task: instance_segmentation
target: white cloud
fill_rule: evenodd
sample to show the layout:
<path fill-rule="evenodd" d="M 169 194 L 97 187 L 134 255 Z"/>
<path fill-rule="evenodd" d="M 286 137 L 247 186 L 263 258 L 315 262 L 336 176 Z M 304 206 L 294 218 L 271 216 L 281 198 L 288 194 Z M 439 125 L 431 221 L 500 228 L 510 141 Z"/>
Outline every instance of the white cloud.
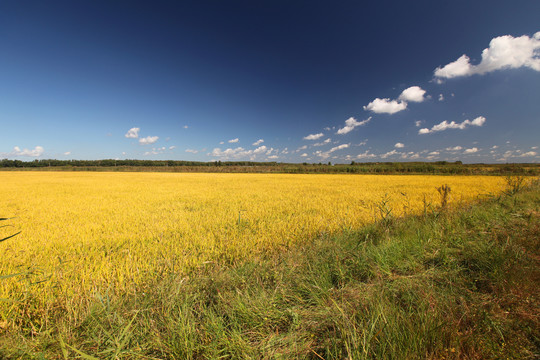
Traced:
<path fill-rule="evenodd" d="M 436 151 L 431 151 L 433 152 L 428 153 L 428 155 L 433 155 L 431 156 L 436 155 L 440 155 L 440 152 Z"/>
<path fill-rule="evenodd" d="M 188 125 L 184 125 L 183 127 L 184 129 L 188 129 L 190 127 Z"/>
<path fill-rule="evenodd" d="M 415 120 L 415 125 L 416 127 L 420 127 L 422 123 L 422 121 L 420 120 L 416 121 Z"/>
<path fill-rule="evenodd" d="M 299 156 L 303 157 L 307 157 L 309 155 L 306 153 L 304 153 Z"/>
<path fill-rule="evenodd" d="M 196 154 L 200 151 L 193 149 L 186 149 L 185 152 L 195 154 Z"/>
<path fill-rule="evenodd" d="M 383 159 L 384 159 L 390 156 L 401 154 L 401 153 L 397 151 L 395 149 L 393 150 L 381 155 L 380 157 Z"/>
<path fill-rule="evenodd" d="M 251 160 L 255 160 L 258 155 L 270 155 L 274 152 L 278 152 L 279 151 L 272 148 L 268 149 L 267 147 L 263 145 L 253 150 L 247 150 L 241 147 L 234 148 L 234 149 L 230 148 L 223 150 L 219 148 L 214 148 L 211 153 L 207 154 L 210 156 L 228 159 L 233 159 L 248 158 Z"/>
<path fill-rule="evenodd" d="M 139 143 L 142 145 L 146 145 L 155 143 L 160 138 L 157 136 L 147 136 L 149 137 L 141 138 L 139 139 Z"/>
<path fill-rule="evenodd" d="M 345 127 L 338 129 L 337 133 L 335 134 L 339 134 L 341 135 L 346 134 L 353 130 L 355 127 L 362 126 L 368 123 L 371 119 L 371 117 L 368 118 L 362 121 L 358 121 L 353 117 L 351 117 L 345 121 Z M 329 142 L 330 138 L 326 140 Z"/>
<path fill-rule="evenodd" d="M 427 92 L 418 86 L 413 86 L 404 90 L 401 94 L 398 99 L 403 101 L 410 102 L 422 102 L 425 100 L 424 95 Z"/>
<path fill-rule="evenodd" d="M 533 37 L 523 36 L 514 38 L 513 36 L 507 35 L 494 38 L 490 41 L 489 47 L 482 51 L 482 61 L 477 65 L 471 65 L 470 59 L 467 55 L 463 55 L 455 61 L 448 64 L 435 70 L 434 75 L 440 78 L 453 78 L 463 76 L 469 76 L 475 74 L 483 74 L 494 71 L 504 69 L 526 67 L 530 68 L 536 71 L 540 71 L 540 32 L 536 32 Z"/>
<path fill-rule="evenodd" d="M 161 147 L 159 148 L 152 148 L 152 150 L 151 151 L 147 151 L 142 155 L 146 156 L 151 155 L 156 155 L 164 153 L 164 152 L 166 149 L 165 147 Z"/>
<path fill-rule="evenodd" d="M 267 152 L 267 148 L 268 147 L 264 146 L 264 145 L 259 147 L 254 150 L 253 151 L 254 154 L 258 154 Z"/>
<path fill-rule="evenodd" d="M 214 148 L 210 155 L 216 157 L 238 157 L 242 156 L 246 154 L 246 150 L 242 147 L 238 147 L 234 149 L 230 148 L 227 149 L 222 151 L 220 148 Z"/>
<path fill-rule="evenodd" d="M 444 101 L 444 97 L 443 94 L 439 94 L 439 96 L 438 100 L 440 101 Z"/>
<path fill-rule="evenodd" d="M 269 158 L 267 159 L 277 159 L 280 157 L 277 155 L 272 155 L 267 157 Z"/>
<path fill-rule="evenodd" d="M 307 140 L 316 140 L 320 138 L 325 135 L 323 133 L 320 133 L 316 134 L 311 134 L 307 136 L 306 136 L 302 139 Z"/>
<path fill-rule="evenodd" d="M 384 113 L 393 114 L 400 111 L 407 109 L 407 103 L 403 101 L 399 102 L 396 100 L 390 100 L 389 98 L 379 99 L 381 98 L 376 98 L 366 106 L 363 107 L 365 111 L 370 111 L 376 113 Z"/>
<path fill-rule="evenodd" d="M 404 90 L 396 100 L 392 100 L 389 98 L 376 98 L 366 106 L 363 107 L 365 111 L 370 111 L 376 113 L 384 113 L 393 114 L 406 109 L 409 102 L 422 102 L 426 99 L 424 96 L 426 92 L 425 90 L 418 86 L 412 86 Z"/>
<path fill-rule="evenodd" d="M 176 148 L 176 146 L 172 145 L 174 146 L 169 146 L 169 150 L 172 150 Z"/>
<path fill-rule="evenodd" d="M 126 138 L 138 138 L 139 136 L 138 132 L 140 131 L 140 128 L 138 128 L 134 127 L 134 128 L 129 129 L 127 133 L 125 135 Z"/>
<path fill-rule="evenodd" d="M 456 123 L 455 121 L 448 122 L 445 120 L 438 124 L 433 126 L 431 129 L 425 128 L 419 130 L 419 134 L 425 134 L 442 131 L 449 129 L 458 129 L 463 130 L 469 126 L 475 126 L 482 127 L 486 120 L 484 116 L 479 116 L 472 121 L 466 120 L 460 123 Z"/>
<path fill-rule="evenodd" d="M 369 150 L 364 151 L 366 152 L 357 155 L 356 158 L 359 159 L 375 158 L 376 156 L 376 155 L 369 152 Z"/>
<path fill-rule="evenodd" d="M 437 68 L 435 71 L 435 76 L 441 78 L 450 78 L 462 76 L 470 75 L 471 70 L 471 66 L 469 62 L 469 56 L 463 55 L 455 61 L 448 64 L 442 68 Z"/>
<path fill-rule="evenodd" d="M 467 149 L 464 152 L 464 154 L 470 154 L 475 153 L 479 151 L 479 149 L 475 147 Z"/>
<path fill-rule="evenodd" d="M 265 141 L 262 139 L 260 139 L 258 140 L 251 145 L 256 146 L 258 146 Z"/>
<path fill-rule="evenodd" d="M 509 150 L 504 153 L 501 158 L 497 159 L 499 161 L 507 161 L 509 157 L 510 158 L 518 158 L 533 157 L 537 157 L 538 153 L 534 151 L 523 152 L 520 150 L 515 150 L 513 151 Z"/>
<path fill-rule="evenodd" d="M 457 146 L 453 147 L 449 147 L 444 150 L 451 151 L 458 151 L 464 149 L 460 146 Z"/>
<path fill-rule="evenodd" d="M 64 152 L 63 155 L 66 156 L 71 155 L 71 151 L 66 151 L 68 152 Z"/>
<path fill-rule="evenodd" d="M 344 149 L 349 147 L 349 144 L 342 144 L 340 145 L 332 148 L 327 152 L 330 153 L 331 153 L 335 151 Z"/>
<path fill-rule="evenodd" d="M 44 152 L 44 148 L 40 146 L 37 146 L 33 149 L 27 149 L 25 148 L 21 150 L 19 146 L 15 146 L 11 152 L 7 153 L 0 153 L 1 156 L 14 157 L 20 156 L 33 157 L 37 157 L 41 156 Z"/>
<path fill-rule="evenodd" d="M 403 148 L 405 145 L 403 143 L 399 143 L 399 142 L 395 144 L 394 147 L 397 148 Z"/>
<path fill-rule="evenodd" d="M 228 139 L 228 143 L 238 143 L 239 141 L 239 139 L 237 138 L 229 140 Z"/>
<path fill-rule="evenodd" d="M 328 158 L 330 155 L 332 153 L 336 151 L 348 148 L 351 145 L 349 144 L 341 144 L 341 145 L 334 147 L 333 147 L 329 150 L 324 152 L 319 150 L 320 151 L 316 151 L 314 154 L 324 159 Z"/>

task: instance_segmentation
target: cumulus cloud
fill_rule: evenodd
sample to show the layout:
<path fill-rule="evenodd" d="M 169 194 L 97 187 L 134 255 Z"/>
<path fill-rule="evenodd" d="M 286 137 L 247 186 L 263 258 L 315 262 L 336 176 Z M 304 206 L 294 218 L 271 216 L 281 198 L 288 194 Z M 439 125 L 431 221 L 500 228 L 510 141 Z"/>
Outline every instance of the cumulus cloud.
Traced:
<path fill-rule="evenodd" d="M 364 159 L 375 158 L 376 156 L 376 155 L 369 152 L 369 150 L 364 151 L 366 152 L 357 155 L 356 158 L 359 159 Z"/>
<path fill-rule="evenodd" d="M 420 127 L 422 123 L 422 121 L 420 120 L 416 121 L 415 120 L 415 125 L 416 127 Z"/>
<path fill-rule="evenodd" d="M 157 136 L 147 136 L 147 137 L 139 139 L 139 144 L 143 145 L 147 145 L 155 143 L 160 138 Z"/>
<path fill-rule="evenodd" d="M 419 134 L 425 134 L 442 131 L 449 129 L 458 129 L 463 130 L 470 126 L 476 126 L 480 127 L 483 126 L 486 120 L 484 116 L 480 116 L 471 121 L 468 119 L 460 123 L 457 123 L 454 121 L 449 122 L 445 120 L 439 124 L 435 125 L 430 129 L 426 128 L 419 129 Z"/>
<path fill-rule="evenodd" d="M 316 134 L 311 134 L 307 136 L 306 136 L 302 139 L 307 140 L 316 140 L 320 138 L 325 135 L 323 133 L 320 133 Z"/>
<path fill-rule="evenodd" d="M 130 129 L 129 129 L 127 133 L 125 135 L 126 138 L 138 138 L 139 136 L 139 134 L 140 128 L 135 127 Z"/>
<path fill-rule="evenodd" d="M 499 161 L 508 161 L 509 158 L 522 158 L 533 157 L 537 158 L 538 153 L 534 151 L 523 152 L 520 150 L 509 150 L 502 154 L 501 158 L 497 159 Z M 494 153 L 493 151 L 490 153 Z"/>
<path fill-rule="evenodd" d="M 396 100 L 392 100 L 389 98 L 376 98 L 366 106 L 362 107 L 367 111 L 370 111 L 376 113 L 382 113 L 393 114 L 406 109 L 409 102 L 423 102 L 425 99 L 424 95 L 427 92 L 418 86 L 412 86 L 404 90 Z"/>
<path fill-rule="evenodd" d="M 349 144 L 342 144 L 340 145 L 332 148 L 327 152 L 330 153 L 331 153 L 338 150 L 344 149 L 349 147 Z"/>
<path fill-rule="evenodd" d="M 475 153 L 479 151 L 479 149 L 475 147 L 467 149 L 464 152 L 464 154 L 470 154 Z"/>
<path fill-rule="evenodd" d="M 37 146 L 33 149 L 27 149 L 25 148 L 21 150 L 19 146 L 15 146 L 11 152 L 7 153 L 1 153 L 2 156 L 13 157 L 21 156 L 30 157 L 37 157 L 41 156 L 44 152 L 44 148 L 41 146 Z"/>
<path fill-rule="evenodd" d="M 393 150 L 381 155 L 380 157 L 383 159 L 384 159 L 391 156 L 401 154 L 400 152 L 399 152 L 394 149 L 395 150 Z"/>
<path fill-rule="evenodd" d="M 454 147 L 449 147 L 445 149 L 448 151 L 458 151 L 464 149 L 460 146 L 456 146 Z"/>
<path fill-rule="evenodd" d="M 388 98 L 379 99 L 381 98 L 376 98 L 366 106 L 362 107 L 367 111 L 370 111 L 376 113 L 384 113 L 393 114 L 406 109 L 407 107 L 407 102 L 403 101 L 391 100 Z"/>
<path fill-rule="evenodd" d="M 394 147 L 397 148 L 403 148 L 405 145 L 402 143 L 399 142 L 395 144 Z"/>
<path fill-rule="evenodd" d="M 195 154 L 196 154 L 200 151 L 193 149 L 186 149 L 185 152 Z"/>
<path fill-rule="evenodd" d="M 239 139 L 237 138 L 229 140 L 228 139 L 228 143 L 238 143 L 239 141 Z"/>
<path fill-rule="evenodd" d="M 169 146 L 169 150 L 172 150 L 176 148 L 176 146 L 172 145 L 174 146 Z"/>
<path fill-rule="evenodd" d="M 207 154 L 210 156 L 222 158 L 227 159 L 233 159 L 248 158 L 251 160 L 255 160 L 258 155 L 264 155 L 268 156 L 272 154 L 272 152 L 277 152 L 279 151 L 272 148 L 269 149 L 264 145 L 252 150 L 247 150 L 242 147 L 233 148 L 229 148 L 222 150 L 219 148 L 214 148 L 211 153 Z"/>
<path fill-rule="evenodd" d="M 142 155 L 146 156 L 151 155 L 156 155 L 164 153 L 166 149 L 165 147 L 162 147 L 158 148 L 152 148 L 152 150 L 151 151 L 147 151 Z"/>
<path fill-rule="evenodd" d="M 265 141 L 262 139 L 260 139 L 258 140 L 251 145 L 256 146 L 258 146 Z"/>
<path fill-rule="evenodd" d="M 324 159 L 328 158 L 330 155 L 332 153 L 336 151 L 348 148 L 351 145 L 349 144 L 342 144 L 337 146 L 336 146 L 327 151 L 316 151 L 314 154 Z"/>
<path fill-rule="evenodd" d="M 444 97 L 443 94 L 439 94 L 439 96 L 438 100 L 440 101 L 444 101 Z"/>
<path fill-rule="evenodd" d="M 225 150 L 221 150 L 220 148 L 214 148 L 210 155 L 216 157 L 238 157 L 242 156 L 246 154 L 246 150 L 245 149 L 241 147 L 234 148 L 236 149 L 229 148 Z"/>
<path fill-rule="evenodd" d="M 482 51 L 482 61 L 477 65 L 472 65 L 468 56 L 464 54 L 455 61 L 448 64 L 442 67 L 438 67 L 434 72 L 435 77 L 442 78 L 453 78 L 463 76 L 469 76 L 475 74 L 483 74 L 497 70 L 513 68 L 527 67 L 536 71 L 540 71 L 540 32 L 536 32 L 532 38 L 525 35 L 516 38 L 510 35 L 507 35 L 494 38 L 490 41 L 489 47 Z"/>
<path fill-rule="evenodd" d="M 368 118 L 362 121 L 358 121 L 353 117 L 351 117 L 345 121 L 345 127 L 338 129 L 337 133 L 335 134 L 339 134 L 341 135 L 346 134 L 350 132 L 355 128 L 359 126 L 362 126 L 368 123 L 371 119 L 371 117 Z M 326 140 L 329 142 L 330 138 Z"/>
<path fill-rule="evenodd" d="M 71 151 L 66 151 L 68 152 L 64 152 L 63 155 L 66 156 L 71 155 Z"/>
<path fill-rule="evenodd" d="M 253 151 L 254 154 L 259 154 L 267 152 L 267 147 L 263 145 L 259 147 L 254 150 Z"/>
<path fill-rule="evenodd" d="M 307 157 L 309 155 L 306 153 L 304 153 L 299 156 L 303 157 Z"/>
<path fill-rule="evenodd" d="M 410 102 L 422 102 L 425 100 L 424 95 L 427 92 L 418 86 L 413 86 L 404 90 L 401 94 L 398 99 L 403 101 Z"/>

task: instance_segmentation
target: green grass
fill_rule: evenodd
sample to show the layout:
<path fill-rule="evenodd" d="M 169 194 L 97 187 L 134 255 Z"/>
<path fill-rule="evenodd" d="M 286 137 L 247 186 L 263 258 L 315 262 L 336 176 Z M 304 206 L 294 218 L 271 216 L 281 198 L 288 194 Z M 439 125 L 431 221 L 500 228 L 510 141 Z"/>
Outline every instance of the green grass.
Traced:
<path fill-rule="evenodd" d="M 68 319 L 61 310 L 41 328 L 28 330 L 31 318 L 22 321 L 26 326 L 3 329 L 0 345 L 0 355 L 6 358 L 69 359 L 322 359 L 481 359 L 490 358 L 531 359 L 540 357 L 540 220 L 540 186 L 534 186 L 452 210 L 432 209 L 423 217 L 388 218 L 357 231 L 348 231 L 335 238 L 322 233 L 314 242 L 249 262 L 237 263 L 227 260 L 204 264 L 189 276 L 165 272 L 158 278 L 149 279 L 137 293 L 111 298 L 104 288 Z"/>

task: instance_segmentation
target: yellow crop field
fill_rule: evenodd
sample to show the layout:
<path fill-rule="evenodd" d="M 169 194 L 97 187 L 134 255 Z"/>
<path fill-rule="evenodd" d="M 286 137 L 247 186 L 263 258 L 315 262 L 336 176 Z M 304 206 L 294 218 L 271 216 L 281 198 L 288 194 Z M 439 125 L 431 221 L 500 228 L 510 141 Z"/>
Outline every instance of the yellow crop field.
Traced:
<path fill-rule="evenodd" d="M 0 172 L 0 217 L 15 217 L 8 224 L 13 226 L 1 228 L 0 238 L 19 230 L 21 234 L 1 243 L 0 275 L 32 273 L 31 276 L 17 276 L 0 280 L 0 298 L 11 299 L 18 293 L 32 294 L 34 300 L 43 305 L 47 304 L 77 302 L 95 292 L 128 293 L 134 291 L 144 279 L 170 273 L 182 274 L 206 262 L 221 261 L 228 263 L 274 251 L 278 251 L 321 234 L 357 228 L 377 218 L 376 207 L 385 196 L 394 216 L 421 212 L 426 204 L 435 206 L 441 203 L 436 188 L 447 183 L 451 188 L 449 205 L 475 199 L 480 195 L 500 192 L 504 186 L 504 180 L 498 177 L 426 176 L 235 174 L 119 173 L 61 172 Z M 1 306 L 17 306 L 8 302 Z"/>

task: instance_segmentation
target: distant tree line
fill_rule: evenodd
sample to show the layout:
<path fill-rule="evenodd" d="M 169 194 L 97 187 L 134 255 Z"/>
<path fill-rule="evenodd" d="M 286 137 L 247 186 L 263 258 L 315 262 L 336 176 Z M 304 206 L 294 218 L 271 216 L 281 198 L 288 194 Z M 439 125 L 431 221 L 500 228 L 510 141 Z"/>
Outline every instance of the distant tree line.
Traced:
<path fill-rule="evenodd" d="M 540 164 L 464 164 L 460 161 L 452 162 L 441 161 L 433 162 L 379 162 L 342 164 L 320 163 L 289 163 L 267 162 L 237 161 L 214 161 L 210 162 L 163 160 L 117 160 L 113 159 L 95 160 L 73 160 L 39 159 L 32 161 L 27 161 L 3 159 L 0 163 L 0 168 L 8 169 L 86 171 L 150 171 L 173 172 L 203 172 L 260 173 L 340 173 L 363 174 L 422 174 L 503 175 L 515 174 L 524 175 L 540 175 Z"/>
<path fill-rule="evenodd" d="M 45 167 L 115 167 L 123 166 L 136 167 L 160 167 L 203 166 L 276 166 L 277 162 L 262 162 L 240 161 L 228 161 L 224 162 L 220 161 L 207 162 L 189 161 L 165 160 L 138 160 L 134 159 L 118 160 L 114 159 L 94 160 L 68 160 L 46 159 L 37 159 L 33 161 L 26 161 L 4 159 L 0 161 L 0 167 L 38 168 Z"/>

